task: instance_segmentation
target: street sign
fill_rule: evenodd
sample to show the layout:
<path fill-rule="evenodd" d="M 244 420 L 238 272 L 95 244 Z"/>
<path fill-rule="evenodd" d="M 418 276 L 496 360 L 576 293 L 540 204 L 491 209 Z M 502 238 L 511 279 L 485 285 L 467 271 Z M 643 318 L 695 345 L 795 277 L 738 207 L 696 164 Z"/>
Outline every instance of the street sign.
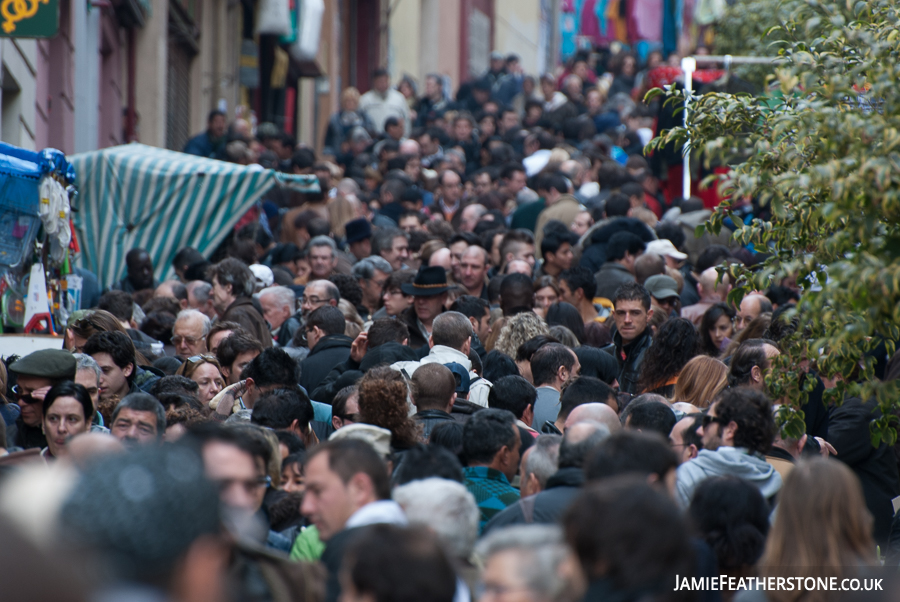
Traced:
<path fill-rule="evenodd" d="M 33 38 L 43 38 L 52 37 L 57 34 L 59 21 L 59 0 L 0 0 L 0 37 Z"/>

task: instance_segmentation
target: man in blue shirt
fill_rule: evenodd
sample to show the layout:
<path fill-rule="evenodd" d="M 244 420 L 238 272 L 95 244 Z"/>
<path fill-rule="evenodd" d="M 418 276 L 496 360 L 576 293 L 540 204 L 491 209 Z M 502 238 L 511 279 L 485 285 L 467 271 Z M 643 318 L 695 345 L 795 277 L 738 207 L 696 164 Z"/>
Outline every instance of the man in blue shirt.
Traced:
<path fill-rule="evenodd" d="M 514 414 L 506 410 L 486 409 L 474 413 L 465 426 L 463 432 L 463 454 L 469 464 L 464 470 L 466 487 L 473 495 L 480 511 L 479 531 L 497 513 L 519 500 L 520 493 L 509 483 L 517 473 L 519 465 L 521 441 Z"/>
<path fill-rule="evenodd" d="M 210 158 L 220 159 L 224 159 L 224 150 L 226 139 L 226 116 L 224 112 L 218 110 L 214 110 L 209 113 L 208 120 L 208 127 L 206 131 L 190 139 L 186 144 L 183 150 L 184 153 Z"/>

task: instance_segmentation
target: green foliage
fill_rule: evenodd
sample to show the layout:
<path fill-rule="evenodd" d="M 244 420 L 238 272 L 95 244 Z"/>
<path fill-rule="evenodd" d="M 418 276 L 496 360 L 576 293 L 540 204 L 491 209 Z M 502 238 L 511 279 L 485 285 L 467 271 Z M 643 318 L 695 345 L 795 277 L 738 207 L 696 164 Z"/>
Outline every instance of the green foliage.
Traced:
<path fill-rule="evenodd" d="M 772 396 L 791 406 L 779 418 L 788 431 L 797 429 L 797 410 L 813 386 L 812 379 L 803 379 L 801 365 L 810 360 L 823 377 L 839 379 L 830 399 L 839 402 L 847 395 L 877 399 L 885 417 L 871 423 L 873 442 L 896 442 L 896 413 L 900 406 L 897 385 L 878 381 L 873 375 L 874 358 L 867 354 L 884 341 L 891 355 L 900 336 L 900 85 L 900 5 L 892 0 L 842 0 L 838 2 L 804 1 L 793 10 L 791 19 L 777 27 L 779 61 L 770 68 L 778 89 L 766 99 L 715 93 L 692 98 L 688 127 L 666 131 L 649 144 L 650 149 L 689 140 L 706 163 L 730 164 L 732 170 L 718 183 L 730 199 L 715 212 L 706 228 L 718 233 L 733 209 L 753 197 L 770 208 L 772 219 L 739 226 L 733 240 L 772 255 L 753 273 L 735 265 L 728 270 L 736 286 L 730 300 L 738 301 L 750 290 L 764 290 L 795 273 L 803 294 L 796 317 L 799 331 L 782 342 L 784 352 L 767 378 Z M 684 103 L 683 93 L 668 92 L 667 102 Z"/>
<path fill-rule="evenodd" d="M 780 29 L 772 30 L 773 26 L 779 26 L 788 22 L 795 11 L 803 4 L 802 0 L 741 0 L 728 6 L 724 15 L 715 25 L 715 54 L 730 54 L 736 56 L 777 56 L 778 42 L 785 40 Z M 762 90 L 765 86 L 767 78 L 772 72 L 765 66 L 755 65 L 735 65 L 734 70 L 736 75 L 754 83 Z"/>

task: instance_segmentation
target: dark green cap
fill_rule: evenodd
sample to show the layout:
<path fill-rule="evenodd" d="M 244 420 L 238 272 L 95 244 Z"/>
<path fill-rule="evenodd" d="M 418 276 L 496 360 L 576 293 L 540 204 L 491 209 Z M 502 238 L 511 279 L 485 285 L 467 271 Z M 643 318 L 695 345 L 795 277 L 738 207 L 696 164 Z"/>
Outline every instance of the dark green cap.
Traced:
<path fill-rule="evenodd" d="M 73 380 L 76 373 L 76 361 L 72 353 L 59 349 L 44 349 L 32 353 L 18 360 L 9 366 L 9 370 L 19 375 L 33 376 L 54 379 L 66 379 Z"/>

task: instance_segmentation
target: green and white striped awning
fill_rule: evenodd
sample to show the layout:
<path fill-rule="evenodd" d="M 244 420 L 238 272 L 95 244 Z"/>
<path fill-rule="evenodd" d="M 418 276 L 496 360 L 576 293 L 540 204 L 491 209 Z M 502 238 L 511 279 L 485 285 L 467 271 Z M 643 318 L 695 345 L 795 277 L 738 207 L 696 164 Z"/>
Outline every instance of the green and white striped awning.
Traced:
<path fill-rule="evenodd" d="M 77 264 L 97 274 L 101 287 L 106 288 L 125 275 L 125 254 L 134 247 L 145 248 L 153 259 L 157 278 L 164 279 L 175 275 L 170 263 L 179 249 L 190 246 L 207 256 L 218 246 L 241 217 L 274 185 L 284 185 L 302 192 L 319 191 L 316 176 L 297 176 L 200 157 L 139 144 L 133 143 L 70 156 L 68 160 L 75 167 L 78 192 L 77 211 L 72 213 L 81 251 Z"/>

